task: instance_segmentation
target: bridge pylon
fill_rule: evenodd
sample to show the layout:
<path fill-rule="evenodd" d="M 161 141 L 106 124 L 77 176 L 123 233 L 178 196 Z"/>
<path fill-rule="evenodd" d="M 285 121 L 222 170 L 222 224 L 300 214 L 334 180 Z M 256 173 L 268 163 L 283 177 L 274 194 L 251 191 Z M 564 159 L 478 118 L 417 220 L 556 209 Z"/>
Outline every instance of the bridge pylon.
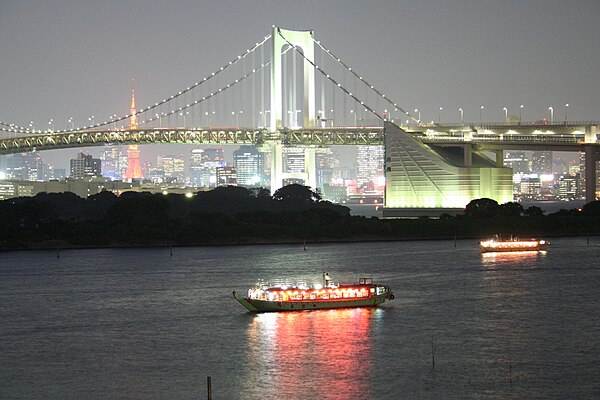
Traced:
<path fill-rule="evenodd" d="M 299 177 L 297 173 L 293 176 L 283 172 L 283 161 L 281 135 L 280 131 L 284 128 L 283 123 L 283 89 L 284 85 L 282 79 L 282 59 L 283 49 L 286 45 L 300 48 L 303 54 L 303 82 L 302 127 L 307 128 L 314 127 L 316 118 L 316 96 L 315 73 L 314 66 L 310 64 L 314 61 L 314 46 L 313 31 L 301 31 L 289 30 L 273 26 L 272 38 L 271 71 L 270 123 L 269 128 L 274 134 L 274 139 L 271 143 L 271 193 L 283 186 L 283 180 L 292 177 L 298 177 L 302 179 L 306 185 L 316 188 L 316 178 L 315 153 L 314 148 L 305 148 L 305 172 Z M 298 93 L 292 93 L 294 99 Z"/>

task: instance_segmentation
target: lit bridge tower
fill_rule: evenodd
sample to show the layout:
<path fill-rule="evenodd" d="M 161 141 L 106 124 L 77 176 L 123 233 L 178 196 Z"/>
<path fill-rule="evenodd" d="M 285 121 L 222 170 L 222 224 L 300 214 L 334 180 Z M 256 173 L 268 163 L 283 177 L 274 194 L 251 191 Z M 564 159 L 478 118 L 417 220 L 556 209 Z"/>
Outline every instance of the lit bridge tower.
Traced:
<path fill-rule="evenodd" d="M 127 168 L 126 172 L 124 176 L 124 180 L 130 181 L 134 179 L 141 179 L 142 175 L 140 163 L 140 153 L 138 145 L 129 145 L 128 150 L 128 161 Z M 130 129 L 137 129 L 137 124 L 136 110 L 134 88 L 132 88 L 131 104 L 130 113 Z"/>
<path fill-rule="evenodd" d="M 272 36 L 271 63 L 271 109 L 269 129 L 274 133 L 278 133 L 283 127 L 283 95 L 282 62 L 283 47 L 288 46 L 294 46 L 300 48 L 303 54 L 303 103 L 302 112 L 303 118 L 302 125 L 306 128 L 311 128 L 315 126 L 316 109 L 315 90 L 315 69 L 311 63 L 314 63 L 314 44 L 313 31 L 294 31 L 273 26 Z M 283 146 L 281 142 L 274 141 L 271 145 L 271 192 L 281 188 L 285 179 L 294 178 L 303 180 L 305 185 L 316 188 L 317 184 L 316 175 L 315 146 L 305 146 L 304 151 L 305 166 L 304 172 L 287 173 L 282 171 L 283 165 Z M 295 84 L 292 95 L 296 99 Z"/>

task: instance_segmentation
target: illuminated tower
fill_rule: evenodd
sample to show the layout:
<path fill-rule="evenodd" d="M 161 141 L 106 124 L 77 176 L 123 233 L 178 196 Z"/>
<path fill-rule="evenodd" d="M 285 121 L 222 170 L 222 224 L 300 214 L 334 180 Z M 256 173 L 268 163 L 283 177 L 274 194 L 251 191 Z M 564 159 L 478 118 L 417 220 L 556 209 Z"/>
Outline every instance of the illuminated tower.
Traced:
<path fill-rule="evenodd" d="M 127 169 L 125 174 L 124 179 L 130 181 L 134 179 L 141 179 L 142 175 L 140 163 L 140 153 L 138 145 L 129 145 L 128 150 L 128 156 Z M 130 129 L 137 129 L 137 122 L 135 100 L 134 88 L 132 88 L 132 92 L 130 114 Z"/>

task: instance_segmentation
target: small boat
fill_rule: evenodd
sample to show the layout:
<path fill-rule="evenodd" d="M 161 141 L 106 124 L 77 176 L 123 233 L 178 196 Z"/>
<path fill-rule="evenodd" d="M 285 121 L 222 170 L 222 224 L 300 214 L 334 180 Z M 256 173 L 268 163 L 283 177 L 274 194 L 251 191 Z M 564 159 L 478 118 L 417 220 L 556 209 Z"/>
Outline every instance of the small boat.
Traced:
<path fill-rule="evenodd" d="M 394 295 L 389 286 L 372 283 L 372 278 L 360 278 L 357 284 L 336 284 L 332 282 L 328 274 L 323 273 L 323 283 L 311 285 L 303 284 L 279 284 L 271 285 L 265 282 L 258 282 L 254 288 L 249 289 L 246 298 L 233 291 L 234 298 L 247 309 L 252 312 L 265 312 L 292 311 L 357 307 L 375 307 L 387 300 L 394 300 Z"/>
<path fill-rule="evenodd" d="M 506 238 L 496 237 L 491 239 L 479 242 L 479 246 L 482 252 L 509 252 L 532 251 L 545 251 L 550 247 L 550 242 L 543 239 L 521 239 L 514 237 Z"/>

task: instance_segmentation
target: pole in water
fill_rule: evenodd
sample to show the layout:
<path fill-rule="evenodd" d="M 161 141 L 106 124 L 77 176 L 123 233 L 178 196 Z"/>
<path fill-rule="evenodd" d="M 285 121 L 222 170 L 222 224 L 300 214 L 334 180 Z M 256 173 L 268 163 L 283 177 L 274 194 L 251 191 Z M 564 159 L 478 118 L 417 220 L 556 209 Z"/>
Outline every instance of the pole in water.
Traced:
<path fill-rule="evenodd" d="M 207 378 L 207 388 L 208 400 L 212 400 L 212 391 L 211 378 L 209 375 Z"/>
<path fill-rule="evenodd" d="M 508 355 L 509 369 L 509 380 L 510 390 L 512 394 L 512 366 L 510 350 Z"/>
<path fill-rule="evenodd" d="M 57 246 L 57 258 L 60 258 L 60 248 L 61 247 Z"/>
<path fill-rule="evenodd" d="M 455 234 L 454 236 L 454 245 L 455 249 L 457 245 L 457 238 Z"/>
<path fill-rule="evenodd" d="M 170 248 L 170 256 L 174 255 L 173 254 L 172 242 L 169 242 Z"/>
<path fill-rule="evenodd" d="M 302 250 L 306 251 L 306 239 L 304 239 L 304 249 Z"/>
<path fill-rule="evenodd" d="M 435 360 L 436 342 L 435 335 L 432 335 L 432 366 L 435 370 Z"/>

